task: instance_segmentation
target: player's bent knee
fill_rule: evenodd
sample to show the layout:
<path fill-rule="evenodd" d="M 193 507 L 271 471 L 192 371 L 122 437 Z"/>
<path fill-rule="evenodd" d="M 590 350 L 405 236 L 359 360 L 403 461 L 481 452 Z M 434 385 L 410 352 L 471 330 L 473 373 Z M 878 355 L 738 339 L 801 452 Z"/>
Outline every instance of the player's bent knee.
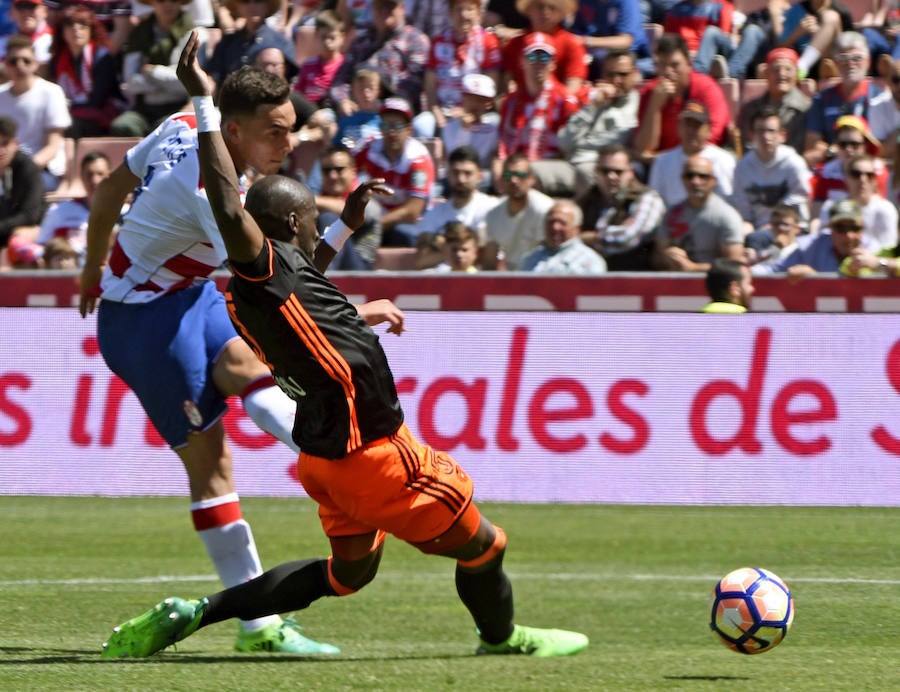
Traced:
<path fill-rule="evenodd" d="M 347 561 L 335 556 L 329 557 L 327 561 L 327 575 L 331 587 L 338 596 L 348 596 L 360 590 L 374 579 L 379 566 L 382 553 L 382 545 L 377 550 L 364 558 L 352 561 Z"/>
<path fill-rule="evenodd" d="M 460 568 L 469 571 L 477 572 L 486 569 L 488 569 L 502 560 L 507 543 L 507 537 L 503 529 L 499 526 L 493 525 L 494 538 L 479 555 L 471 559 L 459 559 L 457 562 Z"/>

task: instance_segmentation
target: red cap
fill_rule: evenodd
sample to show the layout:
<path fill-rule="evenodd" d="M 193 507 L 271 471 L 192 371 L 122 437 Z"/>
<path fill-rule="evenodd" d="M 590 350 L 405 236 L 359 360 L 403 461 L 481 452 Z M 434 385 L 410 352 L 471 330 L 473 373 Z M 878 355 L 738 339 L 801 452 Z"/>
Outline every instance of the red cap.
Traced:
<path fill-rule="evenodd" d="M 548 35 L 541 32 L 534 32 L 526 35 L 523 46 L 523 55 L 528 55 L 534 52 L 543 51 L 554 57 L 556 51 L 554 44 L 553 46 L 552 40 Z"/>
<path fill-rule="evenodd" d="M 798 55 L 793 49 L 785 47 L 781 47 L 770 50 L 766 57 L 766 64 L 769 65 L 773 64 L 776 60 L 789 60 L 792 64 L 797 65 L 799 60 Z"/>
<path fill-rule="evenodd" d="M 408 121 L 411 121 L 413 117 L 412 109 L 409 103 L 404 99 L 396 97 L 391 97 L 384 100 L 380 110 L 380 114 L 384 114 L 388 112 L 396 112 L 405 116 Z"/>

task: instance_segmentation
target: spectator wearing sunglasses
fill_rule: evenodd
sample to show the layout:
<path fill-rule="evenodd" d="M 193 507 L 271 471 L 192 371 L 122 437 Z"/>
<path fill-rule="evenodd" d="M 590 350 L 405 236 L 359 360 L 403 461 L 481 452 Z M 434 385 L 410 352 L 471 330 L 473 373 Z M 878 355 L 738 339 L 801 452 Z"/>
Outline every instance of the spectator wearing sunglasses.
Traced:
<path fill-rule="evenodd" d="M 876 158 L 868 154 L 860 154 L 849 159 L 844 166 L 847 197 L 858 202 L 862 210 L 864 234 L 870 242 L 873 249 L 878 250 L 895 247 L 898 243 L 898 212 L 896 207 L 879 193 L 877 177 L 878 173 L 882 168 Z M 823 206 L 820 216 L 822 227 L 827 225 L 831 208 L 836 202 L 828 201 Z"/>
<path fill-rule="evenodd" d="M 878 101 L 891 99 L 890 92 L 874 83 L 868 76 L 870 65 L 870 52 L 864 36 L 854 31 L 846 31 L 838 35 L 835 42 L 834 57 L 840 77 L 840 82 L 819 92 L 813 97 L 812 104 L 806 116 L 806 132 L 804 148 L 804 156 L 811 167 L 836 154 L 834 147 L 837 120 L 844 115 L 853 115 L 868 120 L 870 110 Z"/>
<path fill-rule="evenodd" d="M 670 271 L 707 272 L 716 256 L 744 260 L 744 245 L 743 222 L 737 211 L 713 191 L 715 186 L 715 175 L 712 161 L 699 155 L 693 155 L 685 161 L 681 174 L 682 181 L 687 193 L 687 198 L 667 211 L 657 237 L 653 263 L 658 270 Z"/>
<path fill-rule="evenodd" d="M 498 152 L 498 158 L 493 167 L 495 179 L 499 178 L 502 161 L 515 152 L 524 154 L 532 164 L 532 169 L 542 190 L 549 195 L 573 197 L 575 189 L 575 174 L 573 166 L 563 159 L 557 134 L 579 107 L 579 103 L 554 76 L 556 50 L 549 36 L 541 33 L 530 33 L 523 43 L 520 60 L 524 75 L 522 84 L 513 92 L 506 95 L 501 104 Z M 494 184 L 500 193 L 505 193 L 501 180 Z"/>
<path fill-rule="evenodd" d="M 19 144 L 22 150 L 29 154 L 42 171 L 42 177 L 46 191 L 53 191 L 58 188 L 67 166 L 63 132 L 73 124 L 62 87 L 38 76 L 38 65 L 33 46 L 28 38 L 19 35 L 10 37 L 4 62 L 10 81 L 0 86 L 0 113 L 12 117 L 17 123 Z"/>
<path fill-rule="evenodd" d="M 728 151 L 711 143 L 711 125 L 709 112 L 703 102 L 692 100 L 685 103 L 684 107 L 678 115 L 674 128 L 677 132 L 679 144 L 668 150 L 661 152 L 652 163 L 648 179 L 648 185 L 660 194 L 668 208 L 682 202 L 688 194 L 682 180 L 673 173 L 681 170 L 686 160 L 692 156 L 699 155 L 712 162 L 715 179 L 715 192 L 723 198 L 729 198 L 733 191 L 733 181 L 736 162 L 734 156 Z"/>
<path fill-rule="evenodd" d="M 785 273 L 790 281 L 798 281 L 820 272 L 835 273 L 839 271 L 844 261 L 851 257 L 855 249 L 862 248 L 874 250 L 872 243 L 865 235 L 862 209 L 857 201 L 850 199 L 841 199 L 830 208 L 828 218 L 828 228 L 822 233 L 807 235 L 799 238 L 796 250 L 770 268 L 771 273 Z"/>
<path fill-rule="evenodd" d="M 42 0 L 15 0 L 9 3 L 8 19 L 12 28 L 7 32 L 0 33 L 0 56 L 4 56 L 6 52 L 6 45 L 9 38 L 14 35 L 20 35 L 26 37 L 32 42 L 37 60 L 42 66 L 50 61 L 53 37 L 53 30 L 47 19 L 48 11 Z M 5 66 L 0 66 L 0 78 L 5 74 Z M 0 6 L 0 22 L 4 11 Z"/>
<path fill-rule="evenodd" d="M 394 247 L 416 247 L 418 232 L 417 223 L 430 204 L 432 196 L 435 177 L 435 165 L 427 147 L 412 136 L 413 109 L 406 100 L 392 96 L 384 101 L 380 110 L 380 121 L 381 138 L 369 142 L 355 154 L 357 168 L 369 178 L 383 178 L 394 194 L 378 197 L 385 212 L 382 219 L 384 245 Z"/>
<path fill-rule="evenodd" d="M 498 247 L 498 264 L 508 270 L 517 270 L 523 258 L 544 240 L 543 220 L 553 203 L 553 199 L 535 189 L 535 178 L 529 160 L 524 154 L 514 153 L 504 161 L 501 174 L 506 192 L 504 197 L 485 217 L 488 242 L 495 242 Z M 483 263 L 481 268 L 488 268 Z"/>
<path fill-rule="evenodd" d="M 879 158 L 881 151 L 881 144 L 872 134 L 866 121 L 856 116 L 848 115 L 838 119 L 836 126 L 836 137 L 833 145 L 836 151 L 836 156 L 815 170 L 811 183 L 811 217 L 814 221 L 811 230 L 815 231 L 818 226 L 818 220 L 823 206 L 828 200 L 837 201 L 847 196 L 847 186 L 845 174 L 845 166 L 853 157 L 866 153 Z M 876 182 L 880 196 L 887 197 L 889 173 L 881 159 L 875 157 Z"/>

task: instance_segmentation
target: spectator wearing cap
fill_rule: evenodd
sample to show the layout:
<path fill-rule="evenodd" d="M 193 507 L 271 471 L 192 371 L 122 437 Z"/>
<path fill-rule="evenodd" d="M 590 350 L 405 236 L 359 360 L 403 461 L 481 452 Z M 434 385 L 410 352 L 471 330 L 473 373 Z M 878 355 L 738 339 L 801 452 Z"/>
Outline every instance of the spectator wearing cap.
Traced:
<path fill-rule="evenodd" d="M 680 144 L 659 154 L 653 162 L 648 179 L 648 186 L 660 193 L 667 207 L 671 207 L 683 201 L 688 194 L 682 179 L 673 175 L 672 171 L 681 171 L 684 164 L 690 158 L 699 155 L 712 164 L 714 176 L 714 188 L 717 194 L 727 200 L 733 192 L 733 181 L 736 162 L 734 156 L 726 150 L 710 143 L 710 116 L 704 104 L 698 101 L 688 101 L 678 116 L 676 128 Z"/>
<path fill-rule="evenodd" d="M 664 34 L 658 42 L 655 53 L 659 77 L 649 81 L 642 89 L 638 118 L 639 123 L 633 134 L 632 147 L 643 158 L 651 158 L 658 152 L 674 148 L 680 144 L 678 129 L 671 126 L 676 120 L 686 101 L 692 100 L 703 104 L 709 116 L 710 135 L 709 142 L 717 146 L 724 142 L 731 116 L 723 93 L 717 82 L 707 75 L 692 70 L 689 51 L 683 38 L 677 34 Z"/>
<path fill-rule="evenodd" d="M 556 49 L 545 33 L 529 33 L 523 42 L 520 58 L 524 78 L 519 88 L 505 96 L 501 104 L 498 155 L 493 167 L 495 181 L 499 181 L 503 160 L 514 153 L 523 153 L 532 164 L 532 168 L 542 190 L 552 196 L 574 196 L 575 178 L 573 166 L 563 159 L 558 140 L 558 132 L 579 108 L 579 103 L 554 76 Z"/>
<path fill-rule="evenodd" d="M 684 162 L 681 175 L 688 196 L 685 200 L 669 208 L 664 218 L 657 237 L 652 261 L 656 268 L 667 271 L 706 272 L 715 258 L 720 257 L 742 260 L 744 255 L 743 221 L 737 211 L 718 195 L 713 192 L 715 177 L 712 161 L 695 154 Z"/>
<path fill-rule="evenodd" d="M 355 156 L 358 170 L 371 178 L 383 178 L 394 193 L 389 196 L 379 196 L 379 200 L 385 212 L 381 220 L 384 232 L 383 245 L 415 248 L 418 232 L 416 225 L 430 203 L 435 176 L 434 163 L 426 147 L 412 136 L 411 122 L 413 115 L 411 106 L 403 99 L 392 97 L 385 100 L 381 108 L 381 138 L 367 143 Z"/>
<path fill-rule="evenodd" d="M 782 204 L 794 207 L 798 210 L 801 223 L 806 228 L 809 217 L 810 172 L 803 157 L 793 149 L 785 144 L 785 134 L 777 108 L 770 105 L 759 110 L 752 121 L 753 145 L 738 162 L 734 172 L 734 191 L 730 201 L 744 219 L 746 233 L 768 230 L 771 212 L 777 205 Z"/>
<path fill-rule="evenodd" d="M 855 156 L 866 153 L 874 157 L 879 157 L 881 150 L 881 144 L 872 134 L 865 120 L 852 114 L 839 117 L 835 126 L 836 136 L 833 146 L 836 152 L 835 156 L 815 170 L 811 182 L 811 218 L 817 220 L 823 206 L 828 200 L 837 201 L 847 196 L 847 188 L 845 174 L 846 164 Z M 876 183 L 880 194 L 887 198 L 889 174 L 881 159 L 875 158 Z"/>
<path fill-rule="evenodd" d="M 869 154 L 859 154 L 849 159 L 844 166 L 844 176 L 846 183 L 847 198 L 857 201 L 862 209 L 864 234 L 871 242 L 871 248 L 878 250 L 895 247 L 898 243 L 898 211 L 896 206 L 879 194 L 877 175 L 882 168 L 877 159 Z M 822 208 L 820 219 L 823 226 L 827 225 L 831 208 L 836 202 L 827 200 Z"/>
<path fill-rule="evenodd" d="M 834 123 L 843 115 L 853 115 L 868 119 L 869 111 L 875 102 L 892 99 L 889 91 L 875 84 L 868 76 L 870 64 L 869 48 L 864 37 L 856 31 L 847 31 L 839 34 L 835 42 L 834 57 L 841 80 L 838 84 L 824 89 L 814 96 L 805 121 L 806 131 L 804 149 L 804 156 L 812 168 L 834 153 L 833 148 L 829 153 L 828 148 L 833 143 L 836 132 Z"/>
<path fill-rule="evenodd" d="M 4 60 L 10 81 L 0 86 L 0 113 L 12 117 L 17 123 L 19 145 L 41 169 L 44 187 L 48 191 L 57 190 L 67 166 L 63 132 L 71 126 L 72 122 L 64 94 L 60 86 L 38 76 L 38 67 L 32 43 L 25 36 L 14 36 L 9 39 Z"/>
<path fill-rule="evenodd" d="M 43 198 L 44 190 L 41 178 L 41 170 L 26 153 L 19 149 L 17 137 L 18 126 L 15 120 L 5 115 L 0 115 L 0 180 L 4 181 L 0 195 L 0 248 L 5 248 L 13 234 L 24 233 L 36 237 L 45 209 Z"/>
<path fill-rule="evenodd" d="M 416 113 L 420 110 L 424 85 L 424 71 L 430 48 L 430 38 L 406 21 L 404 3 L 400 0 L 371 0 L 372 24 L 357 35 L 349 48 L 343 64 L 334 78 L 331 96 L 337 107 L 338 116 L 353 113 L 355 106 L 349 96 L 349 87 L 353 76 L 360 67 L 367 67 L 378 72 L 381 78 L 383 93 L 405 99 Z"/>
<path fill-rule="evenodd" d="M 482 174 L 479 189 L 484 192 L 490 190 L 494 184 L 491 166 L 498 149 L 498 115 L 493 110 L 496 88 L 494 80 L 486 75 L 471 73 L 464 76 L 462 80 L 462 88 L 461 115 L 448 120 L 441 133 L 444 151 L 449 152 L 463 146 L 471 147 L 478 152 L 479 164 Z"/>
<path fill-rule="evenodd" d="M 97 20 L 92 10 L 83 4 L 65 7 L 58 16 L 54 29 L 53 57 L 49 65 L 48 74 L 50 79 L 61 86 L 67 99 L 73 122 L 66 135 L 75 139 L 108 135 L 111 122 L 126 108 L 119 84 L 117 59 L 109 50 L 110 46 L 103 24 Z"/>
<path fill-rule="evenodd" d="M 603 61 L 602 79 L 595 82 L 590 101 L 573 114 L 559 132 L 559 146 L 566 159 L 574 166 L 576 178 L 575 187 L 576 195 L 580 196 L 592 183 L 599 150 L 612 142 L 629 143 L 631 131 L 637 126 L 639 95 L 634 87 L 638 74 L 635 64 L 634 52 L 624 49 L 615 49 L 607 52 Z"/>
<path fill-rule="evenodd" d="M 530 35 L 538 32 L 544 36 L 542 40 L 552 45 L 555 58 L 553 74 L 569 93 L 580 97 L 586 94 L 583 90 L 588 74 L 587 55 L 582 38 L 563 28 L 563 22 L 575 13 L 577 6 L 576 0 L 516 0 L 516 9 L 530 21 L 525 33 L 508 40 L 502 51 L 503 63 L 501 81 L 501 94 L 509 91 L 510 80 L 521 86 L 525 76 L 521 58 L 526 42 L 531 40 Z"/>
<path fill-rule="evenodd" d="M 269 25 L 266 20 L 280 9 L 280 0 L 229 0 L 224 4 L 233 17 L 244 21 L 243 27 L 224 35 L 216 45 L 210 58 L 204 67 L 218 85 L 230 73 L 251 62 L 251 56 L 255 48 L 261 44 L 279 46 L 285 55 L 294 55 L 294 44 L 282 32 Z"/>
<path fill-rule="evenodd" d="M 425 109 L 417 117 L 416 131 L 426 136 L 433 136 L 444 128 L 448 119 L 462 116 L 463 78 L 469 74 L 485 75 L 496 83 L 500 74 L 501 57 L 498 39 L 494 34 L 485 30 L 482 25 L 481 0 L 450 0 L 450 26 L 442 33 L 433 39 L 424 74 Z"/>
<path fill-rule="evenodd" d="M 149 133 L 165 118 L 183 108 L 187 101 L 187 94 L 174 72 L 180 48 L 194 27 L 194 23 L 186 10 L 189 0 L 170 2 L 166 0 L 139 0 L 152 8 L 152 12 L 146 16 L 134 27 L 123 50 L 122 72 L 125 93 L 129 102 L 129 108 L 111 123 L 110 135 L 125 137 L 142 137 Z"/>
<path fill-rule="evenodd" d="M 811 99 L 798 88 L 797 54 L 791 48 L 773 48 L 765 57 L 767 90 L 763 95 L 744 104 L 740 110 L 737 122 L 743 142 L 751 142 L 753 137 L 751 119 L 764 106 L 775 106 L 778 110 L 779 117 L 786 135 L 786 144 L 802 154 L 804 150 L 805 136 L 805 116 L 811 105 Z"/>
<path fill-rule="evenodd" d="M 874 249 L 864 234 L 862 209 L 856 200 L 844 199 L 832 205 L 829 216 L 828 229 L 821 233 L 805 235 L 798 239 L 798 247 L 791 253 L 770 267 L 761 267 L 757 274 L 785 272 L 789 280 L 798 281 L 820 272 L 832 273 L 840 270 L 842 263 L 850 257 L 856 248 Z"/>
<path fill-rule="evenodd" d="M 581 0 L 573 19 L 570 29 L 583 42 L 590 61 L 588 78 L 592 81 L 605 78 L 604 67 L 606 56 L 612 52 L 619 54 L 623 51 L 630 51 L 635 57 L 635 63 L 642 73 L 649 76 L 655 72 L 652 62 L 649 42 L 643 23 L 638 0 Z"/>
<path fill-rule="evenodd" d="M 0 57 L 5 56 L 7 40 L 14 35 L 20 35 L 26 37 L 32 43 L 37 61 L 43 66 L 50 61 L 53 36 L 53 29 L 47 20 L 48 10 L 41 0 L 14 0 L 9 6 L 9 18 L 14 26 L 9 33 L 0 35 Z M 0 68 L 0 81 L 5 81 L 2 68 Z M 0 8 L 0 18 L 4 12 Z"/>

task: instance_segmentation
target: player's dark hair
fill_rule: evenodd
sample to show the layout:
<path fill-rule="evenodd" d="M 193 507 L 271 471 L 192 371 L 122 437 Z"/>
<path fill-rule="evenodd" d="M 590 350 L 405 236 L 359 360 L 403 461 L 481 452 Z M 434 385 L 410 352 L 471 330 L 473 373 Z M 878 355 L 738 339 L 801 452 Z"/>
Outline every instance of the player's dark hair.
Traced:
<path fill-rule="evenodd" d="M 690 52 L 687 44 L 684 38 L 679 33 L 666 33 L 662 35 L 657 43 L 655 54 L 666 56 L 671 55 L 677 52 L 682 53 L 690 62 Z"/>
<path fill-rule="evenodd" d="M 451 164 L 465 162 L 469 162 L 473 163 L 477 166 L 480 166 L 480 159 L 477 150 L 470 146 L 465 145 L 456 148 L 451 151 L 448 157 L 448 163 Z"/>
<path fill-rule="evenodd" d="M 249 66 L 245 66 L 229 74 L 223 82 L 219 91 L 218 104 L 223 120 L 254 115 L 260 105 L 271 105 L 276 106 L 288 102 L 290 93 L 290 85 L 284 78 L 269 72 Z"/>
<path fill-rule="evenodd" d="M 16 137 L 18 130 L 18 123 L 11 117 L 3 115 L 4 116 L 0 116 L 0 136 L 11 138 Z"/>
<path fill-rule="evenodd" d="M 746 264 L 740 260 L 728 258 L 717 258 L 712 261 L 705 280 L 707 292 L 712 300 L 718 302 L 729 302 L 728 290 L 732 282 L 741 282 L 744 277 L 744 268 Z"/>

